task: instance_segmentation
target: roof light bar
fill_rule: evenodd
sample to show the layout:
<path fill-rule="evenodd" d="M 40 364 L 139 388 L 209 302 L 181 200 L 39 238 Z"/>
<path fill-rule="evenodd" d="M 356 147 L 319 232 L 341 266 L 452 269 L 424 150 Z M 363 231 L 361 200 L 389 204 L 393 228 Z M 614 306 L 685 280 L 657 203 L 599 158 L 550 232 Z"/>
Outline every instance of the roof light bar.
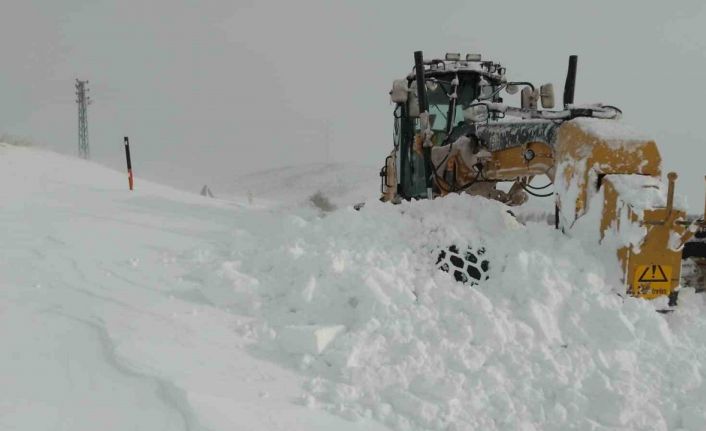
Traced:
<path fill-rule="evenodd" d="M 446 53 L 445 58 L 445 60 L 450 61 L 460 61 L 461 59 L 461 54 L 459 53 Z"/>
<path fill-rule="evenodd" d="M 481 54 L 479 53 L 468 53 L 470 54 L 466 54 L 466 61 L 472 61 L 477 62 L 481 61 Z"/>

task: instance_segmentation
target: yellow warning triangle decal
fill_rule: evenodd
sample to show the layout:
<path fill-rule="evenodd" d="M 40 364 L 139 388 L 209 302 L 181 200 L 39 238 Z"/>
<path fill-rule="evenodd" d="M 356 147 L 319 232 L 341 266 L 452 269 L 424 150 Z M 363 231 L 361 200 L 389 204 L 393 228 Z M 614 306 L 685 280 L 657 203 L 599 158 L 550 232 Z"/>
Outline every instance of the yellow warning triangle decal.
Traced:
<path fill-rule="evenodd" d="M 661 265 L 651 265 L 646 267 L 638 280 L 640 282 L 665 282 L 669 281 Z"/>

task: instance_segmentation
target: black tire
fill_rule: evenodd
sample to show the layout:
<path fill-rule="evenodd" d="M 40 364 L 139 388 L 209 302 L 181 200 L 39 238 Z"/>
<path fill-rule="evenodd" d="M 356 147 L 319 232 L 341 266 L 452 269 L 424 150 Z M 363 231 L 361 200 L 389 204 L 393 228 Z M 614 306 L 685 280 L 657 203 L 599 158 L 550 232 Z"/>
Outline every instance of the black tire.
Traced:
<path fill-rule="evenodd" d="M 482 247 L 476 250 L 469 246 L 462 254 L 456 245 L 452 245 L 447 248 L 439 251 L 436 264 L 437 268 L 445 272 L 452 274 L 456 281 L 464 284 L 475 285 L 487 280 L 489 276 L 490 262 L 484 258 L 486 250 Z"/>
<path fill-rule="evenodd" d="M 695 257 L 706 258 L 706 241 L 688 241 L 684 246 L 682 255 L 682 259 L 687 259 L 691 257 Z"/>

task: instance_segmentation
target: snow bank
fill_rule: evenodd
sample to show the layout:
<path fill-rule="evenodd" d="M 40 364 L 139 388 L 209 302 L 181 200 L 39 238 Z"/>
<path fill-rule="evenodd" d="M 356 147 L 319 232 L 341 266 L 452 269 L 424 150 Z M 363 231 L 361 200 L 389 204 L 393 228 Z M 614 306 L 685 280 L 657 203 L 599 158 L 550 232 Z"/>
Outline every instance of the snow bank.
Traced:
<path fill-rule="evenodd" d="M 700 361 L 706 358 L 706 337 L 693 328 L 704 326 L 702 297 L 683 291 L 683 307 L 666 318 L 654 310 L 666 304 L 622 297 L 615 278 L 616 261 L 594 245 L 564 236 L 545 224 L 517 225 L 501 205 L 478 198 L 453 196 L 432 202 L 417 202 L 393 206 L 371 202 L 359 213 L 345 208 L 322 218 L 308 214 L 285 215 L 283 228 L 267 238 L 242 239 L 229 253 L 246 275 L 258 278 L 261 303 L 252 315 L 262 324 L 256 329 L 260 354 L 309 375 L 307 403 L 352 419 L 373 418 L 399 430 L 610 429 L 700 429 L 706 415 L 699 401 L 706 393 Z M 434 270 L 437 250 L 449 245 L 485 247 L 491 264 L 490 280 L 475 288 L 459 285 L 447 274 Z M 318 355 L 285 348 L 278 338 L 289 337 L 291 325 L 341 325 L 347 328 Z"/>

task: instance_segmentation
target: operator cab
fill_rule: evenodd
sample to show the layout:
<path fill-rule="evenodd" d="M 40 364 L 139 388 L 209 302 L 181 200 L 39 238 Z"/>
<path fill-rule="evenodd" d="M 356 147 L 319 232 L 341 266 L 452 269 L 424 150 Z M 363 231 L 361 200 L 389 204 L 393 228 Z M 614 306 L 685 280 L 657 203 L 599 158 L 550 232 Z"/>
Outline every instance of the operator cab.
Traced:
<path fill-rule="evenodd" d="M 432 134 L 431 139 L 435 147 L 449 144 L 449 136 L 456 135 L 455 130 L 468 125 L 468 111 L 470 107 L 481 102 L 503 103 L 499 94 L 506 86 L 505 69 L 502 65 L 489 61 L 482 61 L 480 54 L 468 54 L 464 61 L 459 54 L 447 54 L 444 60 L 437 59 L 424 62 L 425 85 L 429 110 L 429 121 Z M 424 176 L 424 164 L 421 143 L 415 136 L 420 136 L 421 124 L 417 91 L 416 76 L 413 70 L 405 79 L 396 80 L 391 91 L 392 101 L 396 104 L 395 111 L 394 144 L 399 153 L 400 173 L 399 182 L 401 186 L 397 192 L 405 199 L 424 197 L 425 191 Z M 505 114 L 487 111 L 486 121 L 503 118 Z"/>
<path fill-rule="evenodd" d="M 480 55 L 470 54 L 465 61 L 460 61 L 460 55 L 451 54 L 444 60 L 430 60 L 425 66 L 425 75 L 427 96 L 432 130 L 437 134 L 448 135 L 456 126 L 464 124 L 464 111 L 473 104 L 483 101 L 502 103 L 502 99 L 499 94 L 505 81 L 505 68 L 491 61 L 482 62 Z M 419 131 L 420 123 L 418 119 L 419 113 L 416 91 L 417 86 L 414 73 L 407 77 L 407 87 L 411 92 L 408 102 L 410 117 L 415 118 L 415 129 Z"/>

